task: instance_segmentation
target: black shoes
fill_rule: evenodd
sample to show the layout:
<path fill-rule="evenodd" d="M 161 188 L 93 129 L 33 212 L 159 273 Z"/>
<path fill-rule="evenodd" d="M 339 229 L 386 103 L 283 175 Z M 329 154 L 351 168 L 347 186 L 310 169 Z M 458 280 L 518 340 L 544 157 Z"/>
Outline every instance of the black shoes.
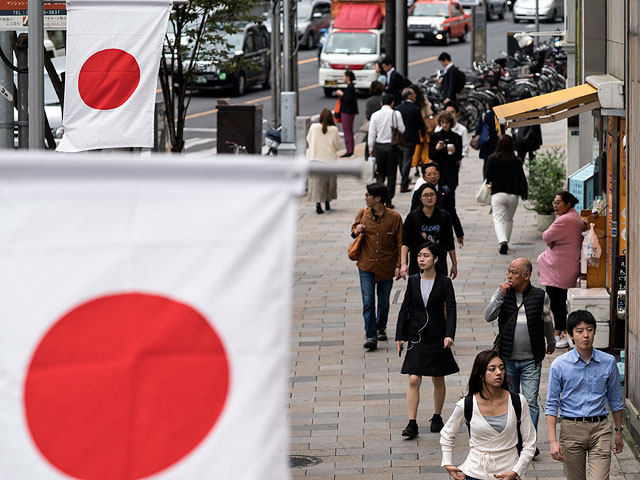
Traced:
<path fill-rule="evenodd" d="M 430 426 L 430 431 L 434 433 L 440 432 L 440 431 L 444 426 L 444 424 L 441 415 L 437 414 L 434 414 L 430 421 L 431 425 Z"/>
<path fill-rule="evenodd" d="M 331 202 L 327 201 L 325 203 L 325 208 L 328 212 L 331 208 L 330 207 L 330 203 Z"/>
<path fill-rule="evenodd" d="M 322 208 L 320 202 L 316 203 L 316 210 L 317 214 L 323 214 L 324 212 Z"/>
<path fill-rule="evenodd" d="M 353 156 L 353 152 L 349 153 L 346 153 L 342 155 L 341 154 L 341 158 L 345 158 Z"/>
<path fill-rule="evenodd" d="M 368 339 L 364 344 L 363 347 L 369 351 L 375 351 L 377 348 L 377 340 L 372 339 Z"/>
<path fill-rule="evenodd" d="M 401 435 L 404 437 L 409 437 L 410 439 L 419 436 L 419 429 L 416 420 L 410 420 L 406 428 L 403 430 Z"/>
<path fill-rule="evenodd" d="M 387 341 L 388 339 L 385 329 L 378 329 L 377 332 L 377 337 L 378 341 Z"/>
<path fill-rule="evenodd" d="M 539 448 L 538 450 L 537 446 L 534 454 L 534 458 L 538 456 L 540 453 Z"/>
<path fill-rule="evenodd" d="M 506 243 L 502 243 L 500 247 L 499 252 L 500 254 L 505 255 L 508 253 L 508 244 Z"/>

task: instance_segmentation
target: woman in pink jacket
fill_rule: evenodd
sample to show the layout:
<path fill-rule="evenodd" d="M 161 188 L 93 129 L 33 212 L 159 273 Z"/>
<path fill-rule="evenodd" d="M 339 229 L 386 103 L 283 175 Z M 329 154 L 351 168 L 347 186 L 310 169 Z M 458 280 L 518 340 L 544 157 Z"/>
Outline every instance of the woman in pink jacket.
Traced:
<path fill-rule="evenodd" d="M 538 272 L 538 282 L 546 287 L 546 291 L 549 297 L 551 310 L 554 316 L 556 344 L 556 348 L 563 348 L 568 346 L 568 341 L 566 337 L 566 323 L 567 315 L 566 302 L 568 289 L 575 287 L 577 279 L 580 273 L 580 263 L 581 247 L 583 239 L 582 233 L 585 228 L 585 223 L 579 214 L 573 207 L 578 203 L 578 199 L 565 190 L 557 194 L 553 203 L 554 211 L 557 217 L 553 223 L 543 234 L 543 239 L 549 247 L 537 258 Z"/>

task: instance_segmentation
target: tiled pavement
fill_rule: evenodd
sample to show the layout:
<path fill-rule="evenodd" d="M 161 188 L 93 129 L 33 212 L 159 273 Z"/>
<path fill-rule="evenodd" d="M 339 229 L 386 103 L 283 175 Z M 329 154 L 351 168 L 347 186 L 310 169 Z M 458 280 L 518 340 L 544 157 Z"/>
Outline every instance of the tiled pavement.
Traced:
<path fill-rule="evenodd" d="M 289 420 L 291 428 L 290 454 L 320 457 L 321 463 L 305 468 L 291 468 L 292 477 L 344 480 L 365 478 L 371 480 L 447 479 L 448 475 L 440 465 L 439 435 L 430 433 L 428 421 L 433 412 L 432 382 L 425 378 L 421 391 L 422 397 L 418 418 L 421 434 L 416 440 L 405 440 L 400 434 L 407 422 L 405 394 L 408 378 L 400 373 L 401 361 L 398 357 L 394 342 L 380 342 L 377 352 L 365 353 L 362 348 L 364 336 L 360 293 L 356 265 L 347 258 L 346 249 L 350 241 L 349 228 L 359 208 L 364 206 L 364 184 L 362 180 L 339 178 L 339 200 L 332 203 L 332 211 L 317 216 L 314 205 L 301 200 L 299 214 L 291 343 Z M 525 256 L 534 261 L 544 248 L 533 213 L 519 205 L 508 257 L 500 256 L 488 208 L 475 203 L 474 192 L 481 179 L 481 162 L 474 151 L 463 166 L 457 194 L 458 210 L 465 232 L 464 248 L 458 248 L 459 274 L 455 281 L 458 315 L 454 353 L 461 370 L 459 374 L 446 377 L 447 393 L 443 416 L 446 422 L 455 403 L 463 394 L 473 360 L 478 352 L 491 346 L 498 327 L 484 321 L 483 310 L 495 288 L 505 278 L 508 261 L 517 256 Z M 542 453 L 532 464 L 527 478 L 563 478 L 562 465 L 550 458 L 544 414 L 540 416 L 538 445 Z M 622 454 L 612 459 L 611 479 L 640 479 L 640 466 L 627 443 Z M 406 281 L 394 282 L 388 334 L 392 339 Z M 545 145 L 564 145 L 563 125 L 543 126 Z M 459 464 L 467 456 L 467 428 L 461 428 L 453 458 Z M 403 217 L 408 213 L 410 193 L 396 195 L 394 203 Z M 539 404 L 544 405 L 548 369 L 552 358 L 544 361 Z"/>

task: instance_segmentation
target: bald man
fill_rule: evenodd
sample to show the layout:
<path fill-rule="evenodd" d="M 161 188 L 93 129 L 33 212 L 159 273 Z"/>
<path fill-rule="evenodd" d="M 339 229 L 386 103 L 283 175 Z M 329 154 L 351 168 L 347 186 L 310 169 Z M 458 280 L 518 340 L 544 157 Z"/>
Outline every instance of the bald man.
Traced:
<path fill-rule="evenodd" d="M 555 349 L 554 327 L 549 298 L 543 290 L 532 286 L 530 280 L 532 269 L 532 263 L 527 258 L 518 258 L 509 263 L 507 281 L 501 283 L 485 310 L 485 319 L 489 322 L 498 319 L 499 332 L 502 334 L 500 348 L 500 352 L 505 360 L 507 374 L 512 391 L 518 392 L 522 391 L 529 405 L 532 421 L 536 429 L 539 415 L 538 395 L 541 373 L 541 364 L 546 354 L 551 354 Z M 540 452 L 536 448 L 536 455 Z"/>

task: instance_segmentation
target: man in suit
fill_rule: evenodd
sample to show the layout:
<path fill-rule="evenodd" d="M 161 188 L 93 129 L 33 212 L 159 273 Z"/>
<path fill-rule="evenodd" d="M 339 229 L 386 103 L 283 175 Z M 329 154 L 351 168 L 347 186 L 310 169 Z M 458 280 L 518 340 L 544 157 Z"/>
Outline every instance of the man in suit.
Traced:
<path fill-rule="evenodd" d="M 438 59 L 444 68 L 444 74 L 441 81 L 441 89 L 445 104 L 450 101 L 455 101 L 456 97 L 456 81 L 457 67 L 452 63 L 450 55 L 446 52 L 442 52 L 439 56 Z"/>
<path fill-rule="evenodd" d="M 394 108 L 401 113 L 405 127 L 404 136 L 406 146 L 403 151 L 400 167 L 401 179 L 401 192 L 409 192 L 410 174 L 412 160 L 416 146 L 420 141 L 426 134 L 426 128 L 419 109 L 415 103 L 416 99 L 416 93 L 410 88 L 406 88 L 402 90 L 401 97 L 403 102 Z"/>
<path fill-rule="evenodd" d="M 387 78 L 385 89 L 385 93 L 392 95 L 395 104 L 398 105 L 401 103 L 401 93 L 404 82 L 404 78 L 394 67 L 393 60 L 389 57 L 385 57 L 382 62 L 382 66 Z"/>
<path fill-rule="evenodd" d="M 430 183 L 436 186 L 437 191 L 436 206 L 446 211 L 450 214 L 454 231 L 460 246 L 463 246 L 464 232 L 460 220 L 457 214 L 455 203 L 455 194 L 448 187 L 439 185 L 440 175 L 440 167 L 436 162 L 431 162 L 421 166 L 423 174 L 417 181 L 415 185 L 411 205 L 411 211 L 423 207 L 417 191 L 420 186 L 425 183 Z"/>

